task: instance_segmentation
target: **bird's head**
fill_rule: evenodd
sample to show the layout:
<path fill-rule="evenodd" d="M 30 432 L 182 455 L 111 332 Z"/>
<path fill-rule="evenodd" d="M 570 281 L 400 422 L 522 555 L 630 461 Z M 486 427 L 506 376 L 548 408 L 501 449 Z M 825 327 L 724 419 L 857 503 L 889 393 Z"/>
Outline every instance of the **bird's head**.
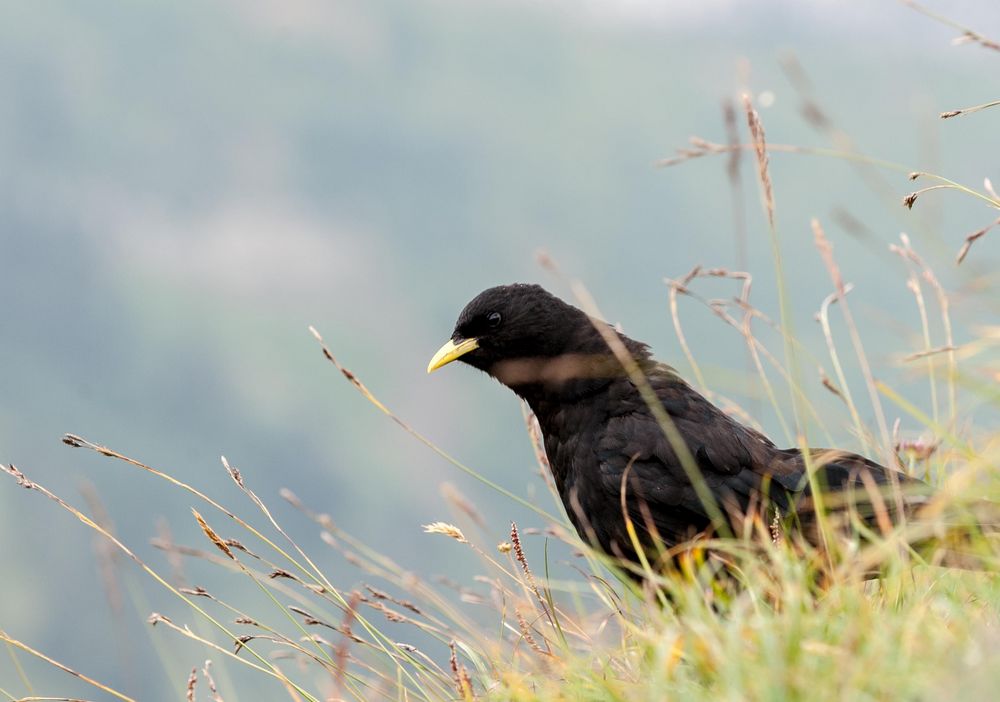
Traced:
<path fill-rule="evenodd" d="M 521 394 L 524 387 L 540 385 L 550 387 L 564 385 L 569 381 L 619 376 L 623 370 L 595 325 L 604 323 L 591 318 L 581 310 L 561 300 L 537 285 L 512 284 L 487 289 L 470 301 L 461 312 L 451 337 L 432 358 L 428 366 L 429 373 L 457 360 L 486 372 Z M 632 351 L 644 357 L 648 354 L 644 346 L 622 336 Z"/>

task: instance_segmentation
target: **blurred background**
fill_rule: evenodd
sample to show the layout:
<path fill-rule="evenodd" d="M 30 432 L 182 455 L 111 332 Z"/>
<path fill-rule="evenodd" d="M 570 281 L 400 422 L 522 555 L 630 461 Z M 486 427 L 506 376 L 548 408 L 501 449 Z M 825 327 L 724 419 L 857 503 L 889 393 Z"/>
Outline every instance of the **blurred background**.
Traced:
<path fill-rule="evenodd" d="M 512 491 L 555 511 L 538 472 L 515 397 L 470 369 L 455 366 L 429 377 L 424 369 L 468 298 L 492 284 L 531 280 L 569 298 L 568 279 L 583 280 L 607 316 L 690 376 L 669 316 L 666 277 L 680 278 L 695 265 L 749 270 L 754 277 L 753 302 L 775 320 L 779 316 L 771 245 L 750 153 L 744 153 L 733 181 L 725 154 L 657 168 L 693 135 L 726 143 L 725 105 L 751 94 L 771 142 L 860 152 L 901 165 L 899 172 L 826 156 L 771 153 L 777 222 L 795 333 L 813 358 L 827 358 L 814 313 L 832 289 L 808 223 L 818 216 L 832 240 L 876 374 L 895 383 L 917 407 L 928 407 L 927 383 L 897 361 L 924 344 L 904 265 L 888 248 L 905 230 L 955 298 L 956 332 L 1000 319 L 995 303 L 962 304 L 963 296 L 995 275 L 998 247 L 987 235 L 960 268 L 953 261 L 964 236 L 996 218 L 980 203 L 947 191 L 924 195 L 910 212 L 901 206 L 909 170 L 930 170 L 976 188 L 997 170 L 996 116 L 987 112 L 942 122 L 938 113 L 995 99 L 998 54 L 976 45 L 951 45 L 958 32 L 897 2 L 612 2 L 408 0 L 176 0 L 170 3 L 0 2 L 0 458 L 90 513 L 99 504 L 123 541 L 162 573 L 172 572 L 163 554 L 148 544 L 168 524 L 177 542 L 207 546 L 189 512 L 195 498 L 139 470 L 59 442 L 70 431 L 167 471 L 249 517 L 255 509 L 231 483 L 218 458 L 224 453 L 287 528 L 344 588 L 369 581 L 320 542 L 314 526 L 277 496 L 285 486 L 371 545 L 428 578 L 441 573 L 471 583 L 472 573 L 448 541 L 421 532 L 422 523 L 457 520 L 441 486 L 459 490 L 485 517 L 484 545 L 504 540 L 512 518 L 528 529 L 540 519 L 464 474 L 410 437 L 359 396 L 324 359 L 306 327 L 315 324 L 335 352 L 383 401 L 447 451 Z M 189 671 L 210 653 L 144 621 L 154 610 L 191 623 L 192 613 L 128 562 L 108 575 L 93 533 L 63 510 L 5 477 L 0 482 L 0 629 L 82 671 L 143 700 L 178 699 Z M 712 390 L 740 402 L 779 443 L 788 442 L 751 372 L 740 336 L 697 302 L 680 300 L 685 333 Z M 22 664 L 40 694 L 93 695 L 84 685 L 24 655 L 0 655 L 0 688 L 27 695 L 16 667 Z M 825 438 L 858 449 L 846 410 L 819 382 L 815 361 L 804 357 L 801 383 L 819 408 Z M 1000 33 L 1000 13 L 990 2 L 927 2 L 932 7 L 992 37 Z M 238 600 L 246 580 L 192 563 L 186 580 Z M 264 699 L 275 690 L 229 679 L 220 656 L 214 656 L 231 698 Z M 728 280 L 696 283 L 705 297 L 732 297 L 738 289 Z M 538 265 L 538 251 L 548 252 L 564 278 Z M 843 339 L 848 376 L 861 378 Z M 904 416 L 902 430 L 919 434 L 921 428 Z M 738 111 L 739 141 L 750 140 Z"/>

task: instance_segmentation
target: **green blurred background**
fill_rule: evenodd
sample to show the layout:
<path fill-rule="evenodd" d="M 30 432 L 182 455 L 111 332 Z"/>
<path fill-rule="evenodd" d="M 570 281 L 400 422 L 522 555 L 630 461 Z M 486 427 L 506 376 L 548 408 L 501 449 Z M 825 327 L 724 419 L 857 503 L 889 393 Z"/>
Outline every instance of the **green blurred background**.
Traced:
<path fill-rule="evenodd" d="M 951 46 L 955 32 L 895 2 L 497 2 L 446 0 L 177 0 L 173 2 L 0 2 L 0 457 L 78 505 L 89 484 L 127 544 L 166 573 L 166 559 L 147 544 L 165 519 L 179 542 L 205 545 L 188 510 L 194 498 L 130 467 L 59 443 L 69 431 L 150 463 L 200 487 L 243 515 L 254 513 L 219 465 L 223 453 L 342 587 L 368 581 L 319 542 L 314 528 L 276 496 L 286 486 L 365 540 L 427 577 L 440 572 L 471 582 L 472 572 L 450 543 L 421 533 L 420 524 L 453 517 L 440 486 L 450 481 L 481 509 L 488 522 L 486 545 L 504 538 L 510 518 L 535 527 L 539 519 L 464 475 L 409 437 L 357 395 L 323 359 L 306 326 L 314 323 L 337 353 L 384 401 L 448 451 L 510 489 L 554 508 L 539 479 L 514 396 L 463 367 L 428 377 L 423 370 L 466 301 L 487 285 L 536 280 L 567 297 L 568 286 L 536 262 L 541 249 L 594 293 L 605 315 L 688 373 L 671 326 L 663 277 L 680 277 L 695 265 L 745 267 L 754 274 L 754 300 L 768 315 L 779 316 L 772 256 L 750 156 L 741 159 L 741 191 L 730 188 L 725 157 L 708 157 L 665 170 L 654 165 L 694 135 L 725 142 L 722 105 L 747 89 L 755 98 L 770 142 L 842 147 L 802 118 L 801 97 L 783 66 L 797 60 L 825 113 L 865 153 L 977 186 L 999 166 L 994 114 L 941 122 L 939 112 L 996 98 L 997 55 L 976 46 Z M 949 288 L 961 291 L 996 269 L 998 247 L 987 236 L 960 270 L 952 261 L 963 236 L 990 221 L 988 209 L 950 193 L 922 198 L 910 213 L 898 201 L 912 187 L 903 172 L 861 171 L 842 159 L 774 153 L 772 173 L 795 332 L 818 358 L 825 354 L 813 315 L 832 286 L 811 240 L 810 217 L 822 219 L 854 293 L 853 304 L 876 369 L 926 408 L 926 384 L 892 360 L 921 347 L 918 318 L 901 263 L 887 248 L 906 230 Z M 142 700 L 176 700 L 190 668 L 209 655 L 142 621 L 153 610 L 189 623 L 193 616 L 131 565 L 123 563 L 109 601 L 92 533 L 55 505 L 0 481 L 0 629 Z M 703 307 L 682 304 L 686 332 L 713 388 L 746 404 L 779 443 L 786 440 L 750 374 L 741 339 Z M 814 363 L 805 360 L 802 379 L 835 442 L 855 448 L 847 414 L 818 384 Z M 934 7 L 990 35 L 1000 34 L 1000 12 L 987 1 L 933 3 Z M 77 681 L 20 655 L 39 694 L 92 695 Z M 247 588 L 241 577 L 189 564 L 188 581 L 238 600 Z M 282 693 L 230 679 L 224 698 L 265 699 Z M 997 307 L 959 304 L 957 323 L 998 321 Z M 0 656 L 0 687 L 25 695 L 7 652 Z M 700 286 L 708 297 L 732 296 L 734 285 L 715 282 Z"/>

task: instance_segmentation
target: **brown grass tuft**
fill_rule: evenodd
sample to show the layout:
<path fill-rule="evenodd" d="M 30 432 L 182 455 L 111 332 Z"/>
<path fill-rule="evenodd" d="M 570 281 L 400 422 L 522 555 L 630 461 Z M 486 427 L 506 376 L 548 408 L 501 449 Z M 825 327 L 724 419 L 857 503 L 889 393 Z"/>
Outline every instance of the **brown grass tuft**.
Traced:
<path fill-rule="evenodd" d="M 206 683 L 211 694 L 212 702 L 224 702 L 218 691 L 218 689 L 211 672 L 212 661 L 207 659 L 204 664 L 202 670 Z"/>
<path fill-rule="evenodd" d="M 186 692 L 186 698 L 187 702 L 195 702 L 195 689 L 198 681 L 197 668 L 193 667 L 188 678 Z"/>
<path fill-rule="evenodd" d="M 544 608 L 545 604 L 537 586 L 533 575 L 530 569 L 522 547 L 518 530 L 516 523 L 511 522 L 510 538 L 515 557 L 522 569 L 529 588 L 539 600 Z"/>
<path fill-rule="evenodd" d="M 527 621 L 519 609 L 515 607 L 514 610 L 515 616 L 518 621 L 519 626 L 523 640 L 527 643 L 532 650 L 538 654 L 547 657 L 552 655 L 551 651 L 546 650 L 542 648 L 534 637 L 531 632 L 531 628 Z"/>
<path fill-rule="evenodd" d="M 965 240 L 956 257 L 956 263 L 961 264 L 967 256 L 974 242 L 985 235 L 991 229 L 1000 223 L 1000 218 L 985 227 L 966 236 Z"/>
<path fill-rule="evenodd" d="M 1000 52 L 1000 43 L 988 37 L 947 17 L 938 14 L 912 0 L 899 0 L 905 5 L 925 16 L 960 32 L 960 34 L 952 40 L 952 45 L 960 45 L 973 43 L 987 49 Z"/>
<path fill-rule="evenodd" d="M 232 560 L 237 560 L 232 551 L 226 543 L 207 523 L 197 510 L 191 509 L 200 527 L 205 534 L 216 546 Z"/>
<path fill-rule="evenodd" d="M 425 533 L 432 533 L 441 534 L 452 538 L 461 543 L 469 543 L 463 533 L 457 526 L 444 522 L 439 521 L 428 524 L 422 526 Z"/>
<path fill-rule="evenodd" d="M 753 107 L 749 94 L 744 93 L 742 97 L 756 156 L 758 169 L 758 175 L 762 188 L 764 202 L 770 226 L 774 228 L 774 215 L 775 207 L 772 184 L 769 172 L 769 160 L 763 126 L 756 111 Z"/>
<path fill-rule="evenodd" d="M 464 665 L 460 664 L 458 660 L 456 644 L 454 640 L 449 643 L 450 653 L 450 665 L 455 685 L 461 699 L 466 702 L 470 702 L 474 699 L 471 679 Z"/>

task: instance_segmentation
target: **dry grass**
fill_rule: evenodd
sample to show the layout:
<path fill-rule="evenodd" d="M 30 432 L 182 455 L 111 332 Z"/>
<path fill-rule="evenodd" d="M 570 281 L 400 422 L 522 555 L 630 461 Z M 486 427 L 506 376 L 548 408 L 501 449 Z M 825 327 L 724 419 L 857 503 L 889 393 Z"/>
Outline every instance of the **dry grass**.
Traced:
<path fill-rule="evenodd" d="M 1000 51 L 1000 43 L 982 34 L 977 31 L 950 18 L 932 11 L 913 0 L 900 0 L 901 3 L 941 24 L 949 27 L 960 33 L 952 40 L 952 44 L 956 46 L 967 44 L 974 44 L 993 51 Z"/>

